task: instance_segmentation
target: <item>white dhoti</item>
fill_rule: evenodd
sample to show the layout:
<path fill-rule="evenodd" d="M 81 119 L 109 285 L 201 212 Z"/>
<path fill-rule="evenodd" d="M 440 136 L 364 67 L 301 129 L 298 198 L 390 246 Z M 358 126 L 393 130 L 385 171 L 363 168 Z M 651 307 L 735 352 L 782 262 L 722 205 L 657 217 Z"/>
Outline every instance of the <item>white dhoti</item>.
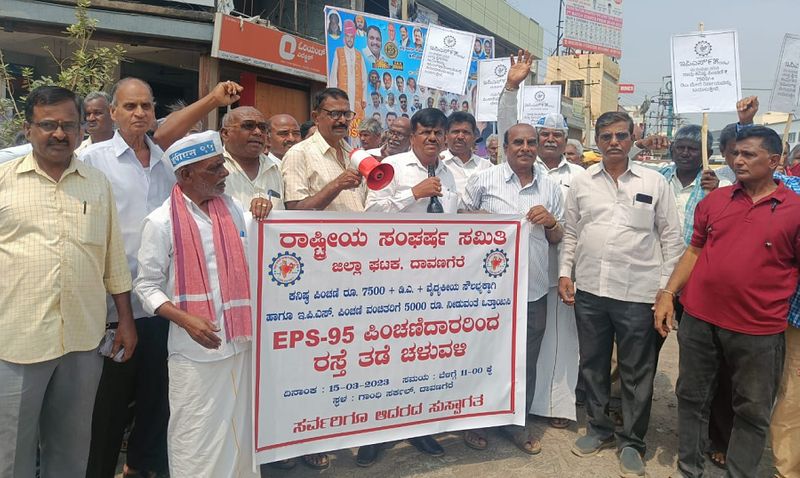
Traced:
<path fill-rule="evenodd" d="M 559 299 L 557 287 L 550 287 L 547 297 L 547 312 L 546 327 L 537 363 L 537 371 L 534 397 L 530 413 L 544 417 L 561 418 L 576 420 L 575 391 L 578 376 L 579 356 L 577 329 L 573 307 L 567 306 Z"/>
<path fill-rule="evenodd" d="M 260 474 L 253 471 L 253 456 L 251 406 L 251 350 L 246 350 L 224 359 L 210 362 L 192 361 L 180 355 L 172 355 L 169 359 L 169 391 L 170 413 L 168 436 L 169 473 L 171 477 L 246 478 L 259 478 Z"/>

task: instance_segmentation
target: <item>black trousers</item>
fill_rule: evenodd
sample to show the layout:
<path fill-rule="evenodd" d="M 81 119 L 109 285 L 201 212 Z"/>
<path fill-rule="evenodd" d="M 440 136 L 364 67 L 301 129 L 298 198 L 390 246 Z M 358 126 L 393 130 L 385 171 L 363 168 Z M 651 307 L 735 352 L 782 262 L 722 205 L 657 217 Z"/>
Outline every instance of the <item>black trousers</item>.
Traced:
<path fill-rule="evenodd" d="M 728 447 L 733 423 L 734 414 L 732 406 L 732 387 L 730 375 L 730 370 L 725 362 L 724 357 L 720 357 L 720 366 L 718 376 L 716 391 L 712 400 L 710 408 L 708 436 L 709 442 L 705 449 L 707 452 L 720 452 L 725 453 Z M 675 317 L 680 324 L 684 308 L 677 297 L 675 300 Z"/>
<path fill-rule="evenodd" d="M 785 350 L 784 333 L 762 336 L 748 335 L 723 329 L 684 313 L 678 332 L 678 341 L 680 349 L 679 374 L 676 390 L 678 401 L 679 448 L 678 467 L 683 476 L 690 478 L 703 476 L 704 460 L 703 452 L 708 438 L 709 410 L 717 385 L 721 359 L 725 360 L 730 371 L 734 417 L 727 453 L 727 477 L 756 477 L 759 462 L 765 448 L 772 410 L 782 373 Z"/>
<path fill-rule="evenodd" d="M 580 362 L 580 373 L 585 387 L 588 434 L 605 440 L 615 435 L 618 449 L 632 447 L 642 453 L 646 452 L 644 438 L 648 430 L 658 352 L 663 341 L 654 329 L 652 304 L 621 301 L 577 290 L 575 298 L 575 309 L 579 342 Z M 615 424 L 608 412 L 610 389 L 610 364 L 614 339 L 617 345 L 617 360 L 621 384 L 621 394 L 623 426 L 615 431 Z"/>
<path fill-rule="evenodd" d="M 134 414 L 134 426 L 128 441 L 127 463 L 129 467 L 142 472 L 168 472 L 167 449 L 167 427 L 169 418 L 167 352 L 168 321 L 158 316 L 136 319 L 138 343 L 133 356 L 128 362 L 118 363 L 106 357 L 95 403 L 92 422 L 92 434 L 86 478 L 114 478 L 124 430 L 129 421 L 129 404 L 135 401 Z"/>

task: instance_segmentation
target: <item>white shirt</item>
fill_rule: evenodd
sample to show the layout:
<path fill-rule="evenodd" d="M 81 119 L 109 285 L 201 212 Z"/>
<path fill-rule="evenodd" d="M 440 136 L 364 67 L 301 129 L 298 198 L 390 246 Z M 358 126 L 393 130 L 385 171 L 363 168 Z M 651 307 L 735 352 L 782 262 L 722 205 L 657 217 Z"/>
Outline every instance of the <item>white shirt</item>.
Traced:
<path fill-rule="evenodd" d="M 629 161 L 628 168 L 618 179 L 618 185 L 605 170 L 602 161 L 588 168 L 586 174 L 574 175 L 567 198 L 565 212 L 565 231 L 560 261 L 560 276 L 571 277 L 574 265 L 576 280 L 581 290 L 603 297 L 632 302 L 653 303 L 659 287 L 664 287 L 683 249 L 680 223 L 675 203 L 668 183 L 660 173 L 649 170 Z"/>
<path fill-rule="evenodd" d="M 380 190 L 368 190 L 366 202 L 366 210 L 376 212 L 417 212 L 426 213 L 430 201 L 429 197 L 414 199 L 412 188 L 428 177 L 428 170 L 420 162 L 412 150 L 407 152 L 390 156 L 383 160 L 382 164 L 390 164 L 394 169 L 394 176 L 391 182 L 384 188 Z M 457 213 L 459 206 L 459 199 L 453 175 L 443 163 L 439 160 L 434 174 L 441 179 L 443 197 L 439 197 L 445 213 Z"/>
<path fill-rule="evenodd" d="M 171 198 L 167 198 L 163 205 L 151 213 L 145 220 L 142 229 L 142 245 L 138 254 L 139 271 L 134 283 L 134 291 L 143 304 L 148 314 L 155 315 L 155 311 L 166 302 L 174 302 L 175 289 L 174 280 L 174 253 L 173 232 L 171 220 Z M 222 340 L 219 349 L 208 349 L 195 342 L 184 329 L 171 321 L 167 345 L 169 355 L 177 354 L 194 361 L 205 362 L 222 360 L 250 348 L 250 342 L 234 342 L 226 343 L 222 303 L 211 221 L 209 217 L 188 198 L 184 196 L 190 213 L 196 222 L 201 239 L 207 270 L 216 324 L 220 331 L 215 333 Z M 234 223 L 239 230 L 246 251 L 246 228 L 241 206 L 228 196 L 222 196 L 230 212 Z"/>
<path fill-rule="evenodd" d="M 465 210 L 473 211 L 482 210 L 492 213 L 501 214 L 525 215 L 534 206 L 541 205 L 556 218 L 557 222 L 563 222 L 563 202 L 561 191 L 556 183 L 541 173 L 540 168 L 535 168 L 533 181 L 529 184 L 522 186 L 518 177 L 506 162 L 473 175 L 467 183 L 463 200 Z M 529 238 L 528 301 L 535 301 L 547 294 L 550 282 L 547 273 L 549 260 L 548 253 L 550 245 L 546 238 L 544 226 L 531 224 Z"/>
<path fill-rule="evenodd" d="M 93 142 L 91 138 L 92 137 L 88 137 L 75 149 L 74 153 L 77 157 L 78 156 L 85 150 L 94 143 Z"/>
<path fill-rule="evenodd" d="M 0 164 L 18 158 L 28 155 L 32 150 L 32 146 L 29 142 L 24 144 L 10 147 L 0 150 Z"/>
<path fill-rule="evenodd" d="M 118 131 L 110 140 L 94 144 L 86 148 L 78 158 L 85 163 L 102 171 L 111 183 L 118 212 L 119 221 L 128 264 L 132 278 L 137 276 L 137 255 L 141 242 L 141 230 L 144 219 L 168 198 L 175 183 L 175 178 L 172 167 L 163 157 L 163 150 L 145 135 L 145 141 L 150 150 L 150 168 L 144 168 L 132 149 L 125 141 Z M 132 294 L 131 301 L 134 318 L 148 317 L 153 314 L 147 313 L 136 296 Z M 118 322 L 117 310 L 110 295 L 107 299 L 107 322 Z"/>
<path fill-rule="evenodd" d="M 546 176 L 560 186 L 563 202 L 566 203 L 566 197 L 571 185 L 573 176 L 580 174 L 585 174 L 585 169 L 580 166 L 571 163 L 562 155 L 561 160 L 558 166 L 551 170 L 541 158 L 537 158 L 536 165 L 538 172 Z M 559 277 L 559 257 L 562 244 L 560 241 L 558 244 L 551 244 L 549 249 L 548 272 L 551 287 L 557 286 Z"/>
<path fill-rule="evenodd" d="M 456 184 L 456 188 L 461 199 L 464 197 L 464 192 L 468 179 L 476 173 L 490 168 L 493 166 L 491 162 L 472 153 L 470 158 L 466 163 L 456 156 L 451 151 L 447 150 L 442 153 L 443 162 L 453 174 Z"/>
<path fill-rule="evenodd" d="M 225 159 L 225 166 L 230 174 L 226 179 L 225 193 L 238 200 L 245 209 L 249 211 L 252 200 L 257 197 L 267 197 L 270 190 L 280 194 L 279 199 L 273 196 L 269 197 L 275 210 L 285 210 L 283 202 L 284 193 L 283 181 L 280 166 L 280 160 L 264 154 L 259 155 L 259 168 L 255 179 L 251 179 L 227 151 L 223 149 L 223 155 Z"/>

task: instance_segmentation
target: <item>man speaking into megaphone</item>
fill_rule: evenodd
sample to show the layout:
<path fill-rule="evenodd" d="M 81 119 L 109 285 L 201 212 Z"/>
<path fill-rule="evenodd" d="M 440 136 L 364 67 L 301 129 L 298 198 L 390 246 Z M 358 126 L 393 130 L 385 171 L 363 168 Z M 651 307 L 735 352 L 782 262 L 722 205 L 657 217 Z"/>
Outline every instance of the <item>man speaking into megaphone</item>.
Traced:
<path fill-rule="evenodd" d="M 440 110 L 433 108 L 426 108 L 417 111 L 411 118 L 411 151 L 390 156 L 383 160 L 382 164 L 391 165 L 394 171 L 394 178 L 382 189 L 368 191 L 365 209 L 376 212 L 432 212 L 457 213 L 459 202 L 455 179 L 451 172 L 440 160 L 440 154 L 444 148 L 446 117 Z M 437 202 L 441 207 L 432 206 Z"/>

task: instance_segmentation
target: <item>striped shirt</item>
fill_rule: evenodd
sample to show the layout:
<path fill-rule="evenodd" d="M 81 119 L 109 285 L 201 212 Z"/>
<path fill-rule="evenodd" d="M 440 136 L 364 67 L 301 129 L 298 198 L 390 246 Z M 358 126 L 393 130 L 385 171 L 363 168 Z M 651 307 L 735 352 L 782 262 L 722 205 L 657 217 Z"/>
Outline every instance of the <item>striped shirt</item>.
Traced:
<path fill-rule="evenodd" d="M 518 177 L 506 162 L 473 175 L 467 183 L 463 199 L 465 209 L 469 211 L 481 210 L 497 214 L 525 215 L 534 206 L 541 205 L 555 217 L 558 222 L 563 223 L 563 201 L 559 185 L 544 175 L 536 167 L 533 180 L 530 184 L 522 186 Z M 549 289 L 548 270 L 549 243 L 546 239 L 544 225 L 531 225 L 529 240 L 529 255 L 528 301 L 534 301 L 546 295 Z"/>
<path fill-rule="evenodd" d="M 790 301 L 790 309 L 788 315 L 788 321 L 789 325 L 800 328 L 800 283 L 795 292 Z M 775 174 L 774 177 L 782 181 L 787 188 L 800 195 L 800 177 L 788 176 L 780 174 Z"/>

